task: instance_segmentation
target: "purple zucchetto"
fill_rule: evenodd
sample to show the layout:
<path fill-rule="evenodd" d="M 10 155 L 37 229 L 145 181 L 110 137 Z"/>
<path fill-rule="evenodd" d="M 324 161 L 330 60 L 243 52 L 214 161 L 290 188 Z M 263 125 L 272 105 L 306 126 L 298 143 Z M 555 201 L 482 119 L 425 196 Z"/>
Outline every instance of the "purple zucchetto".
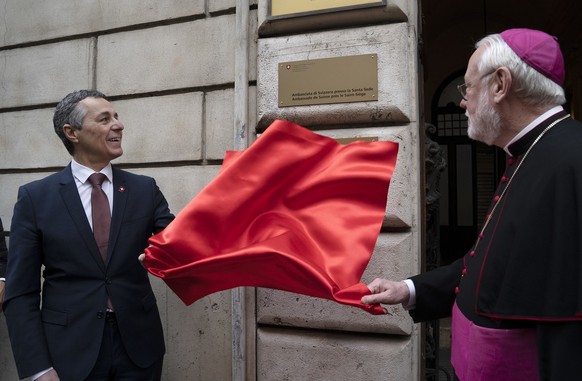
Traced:
<path fill-rule="evenodd" d="M 510 29 L 500 33 L 501 37 L 520 58 L 530 66 L 540 73 L 561 86 L 563 85 L 565 77 L 565 70 L 563 56 L 557 38 L 540 31 L 523 28 Z"/>

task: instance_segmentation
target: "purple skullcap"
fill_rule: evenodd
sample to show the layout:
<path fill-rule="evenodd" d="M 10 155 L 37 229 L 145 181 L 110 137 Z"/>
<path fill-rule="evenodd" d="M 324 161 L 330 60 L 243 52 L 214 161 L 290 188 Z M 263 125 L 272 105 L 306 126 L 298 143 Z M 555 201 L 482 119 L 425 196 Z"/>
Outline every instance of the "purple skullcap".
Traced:
<path fill-rule="evenodd" d="M 565 76 L 564 61 L 557 38 L 540 31 L 522 28 L 510 29 L 500 33 L 501 37 L 509 46 L 521 59 L 540 73 L 561 86 L 563 85 Z"/>

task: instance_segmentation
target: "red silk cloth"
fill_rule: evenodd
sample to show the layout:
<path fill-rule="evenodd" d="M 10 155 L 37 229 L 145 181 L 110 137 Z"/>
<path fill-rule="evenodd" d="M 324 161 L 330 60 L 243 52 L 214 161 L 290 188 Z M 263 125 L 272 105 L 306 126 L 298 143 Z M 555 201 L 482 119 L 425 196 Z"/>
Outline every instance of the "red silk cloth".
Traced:
<path fill-rule="evenodd" d="M 393 142 L 355 142 L 345 145 L 289 122 L 277 120 L 249 148 L 241 152 L 228 152 L 220 172 L 177 216 L 163 231 L 151 237 L 143 264 L 151 274 L 161 278 L 186 305 L 214 292 L 241 286 L 265 287 L 333 300 L 343 304 L 359 307 L 373 314 L 383 314 L 382 307 L 361 304 L 360 298 L 370 292 L 360 280 L 372 254 L 385 212 L 388 188 L 396 161 L 398 144 Z"/>

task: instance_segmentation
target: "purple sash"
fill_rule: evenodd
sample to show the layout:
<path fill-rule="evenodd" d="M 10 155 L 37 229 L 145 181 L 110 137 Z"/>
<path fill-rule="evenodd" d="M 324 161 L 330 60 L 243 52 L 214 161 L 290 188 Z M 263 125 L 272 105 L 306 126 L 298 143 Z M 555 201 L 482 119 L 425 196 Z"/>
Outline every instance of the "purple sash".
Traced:
<path fill-rule="evenodd" d="M 539 379 L 537 354 L 536 333 L 535 328 L 513 329 L 494 329 L 477 326 L 466 318 L 454 303 L 452 314 L 452 329 L 451 362 L 460 381 L 535 381 Z"/>

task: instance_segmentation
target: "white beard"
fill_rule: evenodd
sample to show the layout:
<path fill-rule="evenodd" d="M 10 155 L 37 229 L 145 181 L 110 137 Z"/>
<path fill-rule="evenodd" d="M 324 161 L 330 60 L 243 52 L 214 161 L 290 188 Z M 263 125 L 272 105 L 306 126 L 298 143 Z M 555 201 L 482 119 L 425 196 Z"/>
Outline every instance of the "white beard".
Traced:
<path fill-rule="evenodd" d="M 483 89 L 480 94 L 477 107 L 473 115 L 469 115 L 468 111 L 466 114 L 468 121 L 468 136 L 472 139 L 483 142 L 488 145 L 493 145 L 493 144 L 501 134 L 501 119 L 498 112 L 494 108 L 487 95 L 487 90 Z"/>

